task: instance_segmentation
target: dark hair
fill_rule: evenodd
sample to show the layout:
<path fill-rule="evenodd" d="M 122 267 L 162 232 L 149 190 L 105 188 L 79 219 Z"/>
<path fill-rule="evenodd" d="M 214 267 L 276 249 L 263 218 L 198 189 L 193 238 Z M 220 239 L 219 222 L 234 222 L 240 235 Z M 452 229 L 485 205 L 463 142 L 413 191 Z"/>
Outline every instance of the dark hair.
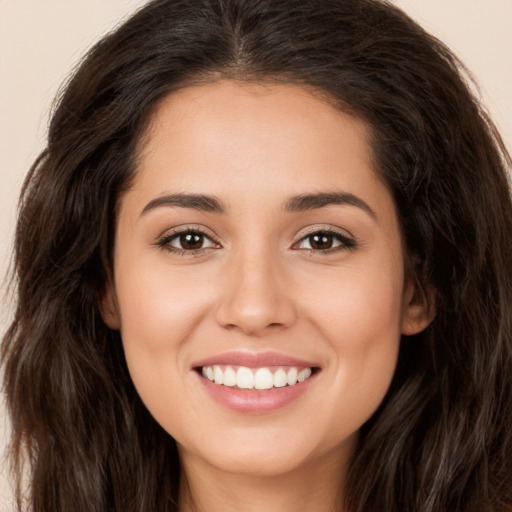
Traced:
<path fill-rule="evenodd" d="M 494 127 L 469 90 L 461 64 L 446 47 L 385 0 L 155 0 L 94 46 L 64 89 L 51 120 L 47 147 L 30 170 L 22 191 L 15 244 L 16 314 L 3 342 L 4 385 L 13 426 L 11 455 L 18 484 L 18 508 L 23 509 L 22 462 L 28 459 L 30 487 L 27 502 L 32 512 L 176 511 L 180 469 L 174 440 L 156 423 L 139 399 L 127 371 L 119 334 L 104 326 L 98 305 L 111 274 L 116 204 L 136 171 L 137 145 L 160 98 L 187 85 L 226 78 L 240 81 L 296 83 L 324 91 L 339 108 L 367 122 L 378 170 L 393 194 L 402 225 L 406 250 L 419 282 L 436 289 L 436 318 L 422 334 L 402 338 L 397 370 L 389 392 L 376 414 L 362 427 L 359 445 L 351 465 L 346 491 L 348 511 L 355 512 L 500 512 L 511 509 L 512 497 L 512 207 L 506 169 L 511 161 Z"/>

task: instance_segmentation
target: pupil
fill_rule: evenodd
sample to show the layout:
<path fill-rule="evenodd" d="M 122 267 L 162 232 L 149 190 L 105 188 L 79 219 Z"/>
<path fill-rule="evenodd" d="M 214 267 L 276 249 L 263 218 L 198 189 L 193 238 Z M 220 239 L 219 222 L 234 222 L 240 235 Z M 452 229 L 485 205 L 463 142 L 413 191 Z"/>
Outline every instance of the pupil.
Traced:
<path fill-rule="evenodd" d="M 191 250 L 196 249 L 200 249 L 203 244 L 203 235 L 195 233 L 188 233 L 180 235 L 180 243 L 183 249 L 187 249 Z"/>
<path fill-rule="evenodd" d="M 331 248 L 333 243 L 333 239 L 332 235 L 326 234 L 315 234 L 310 237 L 310 244 L 313 249 L 323 250 Z"/>

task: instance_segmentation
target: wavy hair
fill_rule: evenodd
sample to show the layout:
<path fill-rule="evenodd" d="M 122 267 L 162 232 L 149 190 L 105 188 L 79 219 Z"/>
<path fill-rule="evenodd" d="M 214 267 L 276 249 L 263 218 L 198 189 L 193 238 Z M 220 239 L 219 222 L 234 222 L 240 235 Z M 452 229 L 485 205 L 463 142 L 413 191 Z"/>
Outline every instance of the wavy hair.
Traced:
<path fill-rule="evenodd" d="M 436 318 L 422 334 L 402 338 L 397 370 L 387 397 L 363 428 L 346 485 L 347 502 L 339 507 L 352 512 L 505 512 L 512 503 L 512 208 L 507 169 L 512 163 L 495 128 L 471 92 L 464 68 L 446 47 L 386 0 L 157 0 L 151 2 L 93 47 L 62 91 L 52 115 L 46 148 L 31 168 L 22 189 L 15 243 L 14 274 L 17 306 L 15 316 L 3 340 L 4 389 L 13 427 L 10 454 L 17 481 L 17 509 L 35 512 L 168 512 L 177 510 L 180 470 L 175 441 L 156 423 L 139 399 L 128 373 L 119 334 L 103 325 L 99 305 L 105 284 L 111 275 L 116 206 L 121 193 L 129 187 L 137 167 L 137 145 L 159 100 L 181 87 L 223 79 L 302 84 L 325 92 L 338 108 L 364 120 L 372 132 L 371 143 L 378 171 L 393 194 L 402 227 L 405 246 L 418 280 L 436 290 Z M 30 484 L 27 490 L 21 484 L 24 472 Z"/>

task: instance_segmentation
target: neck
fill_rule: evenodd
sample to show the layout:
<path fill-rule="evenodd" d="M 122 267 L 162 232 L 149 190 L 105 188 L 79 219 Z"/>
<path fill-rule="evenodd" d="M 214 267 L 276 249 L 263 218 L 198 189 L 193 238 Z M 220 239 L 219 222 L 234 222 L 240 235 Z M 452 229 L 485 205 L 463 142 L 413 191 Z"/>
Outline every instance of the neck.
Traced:
<path fill-rule="evenodd" d="M 347 457 L 343 456 L 334 461 L 331 454 L 330 456 L 311 461 L 301 467 L 287 473 L 278 475 L 261 475 L 229 473 L 207 465 L 202 461 L 189 458 L 182 471 L 183 477 L 180 484 L 180 512 L 233 512 L 237 511 L 254 512 L 264 510 L 268 512 L 288 512 L 293 509 L 303 512 L 343 512 L 343 490 L 346 474 Z"/>

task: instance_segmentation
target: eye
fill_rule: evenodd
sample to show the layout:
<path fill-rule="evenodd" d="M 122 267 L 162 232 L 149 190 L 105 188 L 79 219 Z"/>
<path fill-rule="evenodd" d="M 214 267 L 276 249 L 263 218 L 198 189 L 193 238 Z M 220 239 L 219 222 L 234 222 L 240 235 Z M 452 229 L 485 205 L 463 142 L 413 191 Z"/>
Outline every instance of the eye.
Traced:
<path fill-rule="evenodd" d="M 303 237 L 294 245 L 294 249 L 300 249 L 318 252 L 333 252 L 339 250 L 354 248 L 356 244 L 355 241 L 348 237 L 337 232 L 329 230 L 318 230 Z"/>
<path fill-rule="evenodd" d="M 158 246 L 165 248 L 171 252 L 175 252 L 184 254 L 187 253 L 193 254 L 205 249 L 218 248 L 219 246 L 212 238 L 201 231 L 197 229 L 189 229 L 174 232 L 165 236 L 157 242 Z"/>

